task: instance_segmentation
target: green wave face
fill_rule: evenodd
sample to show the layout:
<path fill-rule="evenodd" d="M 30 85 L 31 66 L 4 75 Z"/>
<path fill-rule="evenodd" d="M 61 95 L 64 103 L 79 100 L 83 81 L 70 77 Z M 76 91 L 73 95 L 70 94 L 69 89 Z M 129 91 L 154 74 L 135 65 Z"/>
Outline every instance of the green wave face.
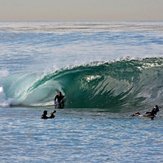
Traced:
<path fill-rule="evenodd" d="M 80 66 L 72 68 L 65 69 L 55 72 L 40 76 L 32 74 L 22 76 L 17 79 L 17 84 L 12 84 L 10 79 L 6 87 L 6 95 L 10 98 L 14 98 L 15 105 L 27 105 L 31 106 L 40 105 L 53 105 L 53 99 L 55 95 L 57 90 L 61 90 L 66 97 L 65 106 L 67 108 L 85 108 L 89 109 L 93 108 L 104 109 L 113 112 L 118 112 L 125 111 L 133 109 L 138 109 L 157 104 L 162 106 L 163 96 L 163 58 L 147 58 L 142 60 L 126 60 L 118 61 L 110 63 L 94 63 L 87 65 Z"/>

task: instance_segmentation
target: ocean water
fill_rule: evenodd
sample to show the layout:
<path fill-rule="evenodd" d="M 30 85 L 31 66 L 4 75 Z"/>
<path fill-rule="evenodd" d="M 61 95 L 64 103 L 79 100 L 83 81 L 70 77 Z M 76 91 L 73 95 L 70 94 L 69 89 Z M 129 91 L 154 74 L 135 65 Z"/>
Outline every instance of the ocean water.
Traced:
<path fill-rule="evenodd" d="M 159 162 L 163 162 L 163 113 L 162 109 L 163 103 L 163 22 L 1 22 L 0 25 L 0 128 L 0 156 L 1 162 L 117 162 L 148 162 L 152 163 Z M 66 98 L 64 109 L 56 109 L 56 118 L 45 120 L 40 119 L 42 112 L 46 109 L 49 114 L 54 110 L 53 99 L 58 90 L 62 91 Z M 142 113 L 151 110 L 156 103 L 160 107 L 160 111 L 157 116 L 153 121 L 147 118 L 137 118 L 129 116 L 134 112 L 138 111 Z"/>

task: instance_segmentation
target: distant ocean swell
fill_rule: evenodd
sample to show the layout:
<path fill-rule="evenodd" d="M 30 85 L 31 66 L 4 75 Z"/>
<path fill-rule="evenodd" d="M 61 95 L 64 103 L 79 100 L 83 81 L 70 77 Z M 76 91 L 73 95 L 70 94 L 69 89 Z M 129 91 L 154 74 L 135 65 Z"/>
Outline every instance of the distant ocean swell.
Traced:
<path fill-rule="evenodd" d="M 65 108 L 85 108 L 89 109 L 93 108 L 104 109 L 113 112 L 120 112 L 127 111 L 131 109 L 136 109 L 145 108 L 154 104 L 163 105 L 163 58 L 147 58 L 140 60 L 124 60 L 107 63 L 98 62 L 79 66 L 71 68 L 66 68 L 58 71 L 52 72 L 45 74 L 37 74 L 33 73 L 29 74 L 20 74 L 6 77 L 3 81 L 1 88 L 1 95 L 0 97 L 1 105 L 8 102 L 9 105 L 13 105 L 17 106 L 21 105 L 28 106 L 42 106 L 53 105 L 53 99 L 55 95 L 57 90 L 61 90 L 66 97 Z"/>

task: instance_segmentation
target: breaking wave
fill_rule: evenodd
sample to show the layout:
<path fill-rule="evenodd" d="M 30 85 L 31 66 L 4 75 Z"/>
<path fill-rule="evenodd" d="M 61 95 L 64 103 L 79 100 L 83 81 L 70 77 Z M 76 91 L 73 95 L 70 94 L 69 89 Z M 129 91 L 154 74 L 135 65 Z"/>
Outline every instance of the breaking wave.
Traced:
<path fill-rule="evenodd" d="M 132 110 L 142 108 L 146 108 L 154 104 L 163 105 L 163 58 L 147 58 L 142 60 L 124 60 L 107 63 L 96 62 L 90 64 L 69 68 L 62 69 L 58 71 L 52 72 L 45 74 L 37 74 L 33 73 L 29 74 L 19 74 L 12 76 L 6 78 L 3 83 L 3 90 L 7 99 L 10 99 L 10 105 L 38 106 L 42 106 L 53 105 L 53 99 L 55 95 L 57 90 L 61 90 L 66 97 L 65 106 L 67 108 L 85 108 L 89 109 L 93 108 L 104 109 L 113 112 L 120 112 Z"/>

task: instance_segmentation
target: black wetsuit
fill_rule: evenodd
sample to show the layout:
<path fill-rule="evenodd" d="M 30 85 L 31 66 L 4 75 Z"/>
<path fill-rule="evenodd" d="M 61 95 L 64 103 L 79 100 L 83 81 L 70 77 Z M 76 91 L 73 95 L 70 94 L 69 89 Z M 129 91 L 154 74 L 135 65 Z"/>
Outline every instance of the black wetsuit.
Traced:
<path fill-rule="evenodd" d="M 55 103 L 57 101 L 58 104 L 57 104 L 59 108 L 63 108 L 64 106 L 64 99 L 63 101 L 64 97 L 63 95 L 56 95 L 54 99 Z"/>
<path fill-rule="evenodd" d="M 64 97 L 63 95 L 56 95 L 54 100 L 56 100 L 54 101 L 58 100 L 58 103 L 62 102 L 62 101 Z"/>
<path fill-rule="evenodd" d="M 151 112 L 146 112 L 146 115 L 151 116 L 152 121 L 157 114 L 158 111 L 159 113 L 159 107 L 156 105 L 152 110 Z"/>
<path fill-rule="evenodd" d="M 41 119 L 48 119 L 50 117 L 46 117 L 48 116 L 44 114 L 41 116 Z"/>
<path fill-rule="evenodd" d="M 152 115 L 156 115 L 159 110 L 159 109 L 160 108 L 156 107 L 152 109 L 151 114 Z"/>

